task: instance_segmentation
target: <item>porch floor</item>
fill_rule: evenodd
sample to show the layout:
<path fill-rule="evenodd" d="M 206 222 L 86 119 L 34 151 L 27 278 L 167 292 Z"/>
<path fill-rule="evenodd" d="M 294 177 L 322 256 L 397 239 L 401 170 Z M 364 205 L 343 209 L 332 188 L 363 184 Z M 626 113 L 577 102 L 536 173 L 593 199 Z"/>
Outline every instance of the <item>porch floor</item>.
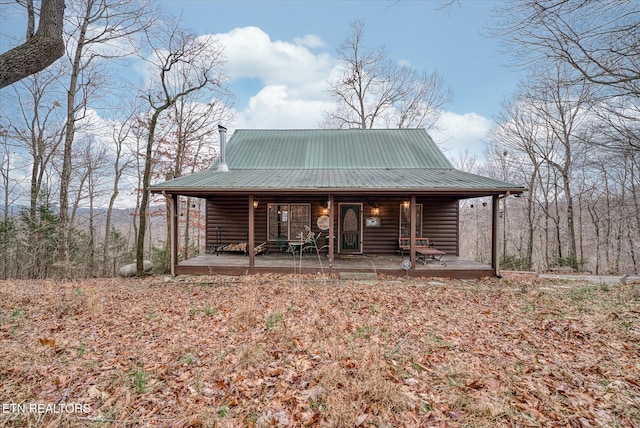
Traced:
<path fill-rule="evenodd" d="M 445 255 L 442 263 L 435 260 L 429 260 L 424 264 L 420 259 L 416 263 L 415 268 L 405 271 L 402 267 L 403 257 L 395 254 L 385 255 L 355 255 L 343 256 L 337 255 L 331 264 L 326 254 L 320 254 L 320 260 L 316 254 L 306 254 L 301 260 L 299 256 L 293 257 L 291 253 L 282 253 L 272 252 L 268 254 L 255 256 L 255 266 L 249 268 L 249 258 L 245 255 L 233 253 L 210 254 L 198 256 L 178 263 L 176 270 L 176 274 L 215 274 L 238 275 L 273 272 L 277 273 L 330 274 L 345 272 L 371 272 L 399 276 L 405 275 L 427 277 L 474 278 L 491 276 L 495 274 L 491 267 L 474 261 L 454 256 Z"/>

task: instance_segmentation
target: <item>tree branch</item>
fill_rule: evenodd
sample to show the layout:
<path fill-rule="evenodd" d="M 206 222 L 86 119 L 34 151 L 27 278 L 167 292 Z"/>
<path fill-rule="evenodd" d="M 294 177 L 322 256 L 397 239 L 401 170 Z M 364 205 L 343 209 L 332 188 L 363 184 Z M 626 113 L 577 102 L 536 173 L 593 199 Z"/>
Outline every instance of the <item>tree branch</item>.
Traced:
<path fill-rule="evenodd" d="M 41 9 L 39 26 L 35 35 L 24 43 L 0 55 L 0 88 L 10 85 L 28 76 L 43 70 L 53 63 L 64 54 L 63 30 L 64 0 L 43 0 Z"/>

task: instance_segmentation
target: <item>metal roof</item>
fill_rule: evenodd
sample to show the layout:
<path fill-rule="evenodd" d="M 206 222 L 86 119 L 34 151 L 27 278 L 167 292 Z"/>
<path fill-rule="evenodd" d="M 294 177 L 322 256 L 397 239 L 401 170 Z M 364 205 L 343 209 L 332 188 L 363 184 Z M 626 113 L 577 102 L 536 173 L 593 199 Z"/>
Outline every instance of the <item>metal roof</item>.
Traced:
<path fill-rule="evenodd" d="M 407 168 L 453 168 L 450 163 L 435 144 L 426 131 L 418 129 L 376 129 L 372 130 L 352 129 L 343 129 L 321 130 L 237 130 L 227 143 L 227 162 L 229 169 L 356 169 Z M 217 161 L 211 168 L 217 168 Z"/>
<path fill-rule="evenodd" d="M 400 192 L 425 193 L 445 193 L 463 196 L 479 196 L 498 193 L 521 193 L 525 188 L 490 178 L 455 170 L 424 130 L 410 129 L 379 130 L 239 130 L 234 133 L 227 146 L 227 163 L 229 170 L 225 172 L 217 171 L 217 161 L 210 169 L 153 185 L 150 191 L 190 195 L 202 195 L 232 192 L 244 193 L 257 192 L 351 192 L 358 191 L 384 193 Z"/>

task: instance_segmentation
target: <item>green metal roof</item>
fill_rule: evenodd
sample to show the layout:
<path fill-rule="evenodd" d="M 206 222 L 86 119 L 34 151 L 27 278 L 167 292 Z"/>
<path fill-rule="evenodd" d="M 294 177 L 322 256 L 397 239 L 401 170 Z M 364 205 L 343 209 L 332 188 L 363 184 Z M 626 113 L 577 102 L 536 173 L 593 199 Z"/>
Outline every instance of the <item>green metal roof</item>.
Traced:
<path fill-rule="evenodd" d="M 227 143 L 227 163 L 230 170 L 241 169 L 322 169 L 441 168 L 452 168 L 452 166 L 429 136 L 426 131 L 417 129 L 377 129 L 373 130 L 351 129 L 341 130 L 237 130 Z M 211 168 L 217 168 L 217 161 Z"/>
<path fill-rule="evenodd" d="M 385 129 L 381 130 L 237 130 L 227 144 L 227 158 L 228 172 L 217 171 L 217 161 L 207 170 L 153 185 L 150 191 L 194 195 L 201 195 L 232 192 L 351 192 L 357 191 L 386 193 L 390 192 L 445 193 L 463 196 L 480 196 L 505 192 L 522 193 L 523 187 L 489 178 L 455 170 L 425 131 L 414 129 Z"/>

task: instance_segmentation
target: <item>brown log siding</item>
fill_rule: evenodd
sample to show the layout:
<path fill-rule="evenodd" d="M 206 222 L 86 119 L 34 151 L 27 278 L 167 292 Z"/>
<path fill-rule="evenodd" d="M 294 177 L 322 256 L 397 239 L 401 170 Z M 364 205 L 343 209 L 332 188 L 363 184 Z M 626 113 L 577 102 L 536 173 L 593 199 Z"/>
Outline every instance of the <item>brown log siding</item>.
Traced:
<path fill-rule="evenodd" d="M 432 245 L 443 251 L 451 255 L 459 255 L 459 216 L 458 201 L 450 199 L 419 199 L 418 202 L 423 204 L 423 237 L 429 238 Z"/>
<path fill-rule="evenodd" d="M 407 198 L 397 197 L 366 197 L 357 196 L 349 197 L 335 196 L 335 230 L 338 234 L 338 203 L 362 203 L 363 227 L 363 254 L 388 254 L 397 252 L 398 248 L 400 205 Z M 207 247 L 216 246 L 216 228 L 220 228 L 223 244 L 246 242 L 248 238 L 248 198 L 245 196 L 214 197 L 207 200 L 206 221 L 206 239 Z M 435 198 L 419 197 L 416 202 L 423 205 L 423 236 L 429 238 L 436 247 L 452 255 L 458 255 L 458 224 L 459 218 L 458 201 L 451 198 Z M 298 197 L 288 196 L 263 198 L 256 196 L 259 205 L 255 212 L 255 245 L 267 241 L 267 204 L 272 203 L 311 203 L 311 228 L 316 233 L 322 233 L 322 237 L 326 238 L 328 231 L 321 231 L 317 226 L 317 218 L 321 216 L 326 197 Z M 380 227 L 364 227 L 364 219 L 371 216 L 371 211 L 375 204 L 379 209 Z M 272 242 L 269 249 L 277 251 L 276 243 Z M 337 238 L 335 252 L 338 253 Z"/>

